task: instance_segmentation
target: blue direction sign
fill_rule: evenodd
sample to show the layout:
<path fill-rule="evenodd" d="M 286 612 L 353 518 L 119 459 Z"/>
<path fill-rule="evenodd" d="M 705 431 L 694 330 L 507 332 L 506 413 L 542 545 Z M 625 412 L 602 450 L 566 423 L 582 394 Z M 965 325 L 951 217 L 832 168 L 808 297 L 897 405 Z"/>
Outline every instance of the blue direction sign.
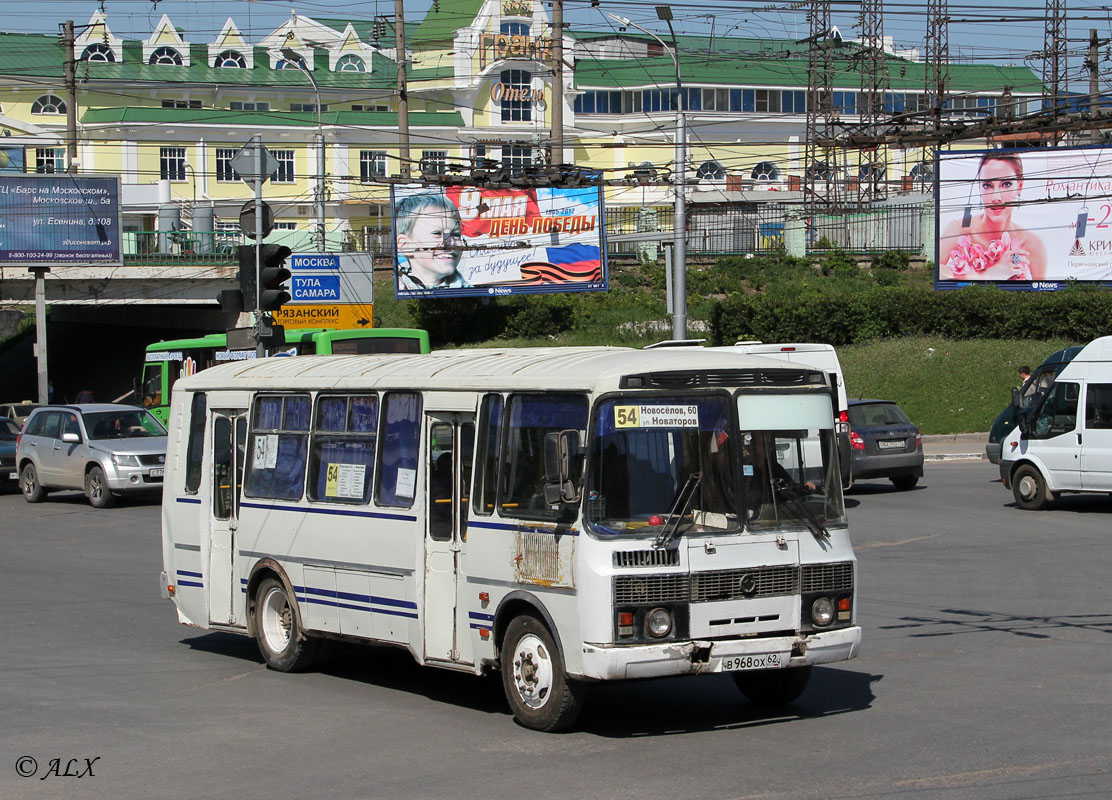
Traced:
<path fill-rule="evenodd" d="M 294 253 L 287 259 L 287 265 L 291 272 L 291 304 L 356 305 L 370 305 L 373 301 L 372 262 L 370 254 L 364 253 Z"/>
<path fill-rule="evenodd" d="M 122 263 L 119 202 L 120 177 L 91 177 L 60 173 L 39 175 L 0 175 L 0 265 L 13 266 L 117 265 Z"/>

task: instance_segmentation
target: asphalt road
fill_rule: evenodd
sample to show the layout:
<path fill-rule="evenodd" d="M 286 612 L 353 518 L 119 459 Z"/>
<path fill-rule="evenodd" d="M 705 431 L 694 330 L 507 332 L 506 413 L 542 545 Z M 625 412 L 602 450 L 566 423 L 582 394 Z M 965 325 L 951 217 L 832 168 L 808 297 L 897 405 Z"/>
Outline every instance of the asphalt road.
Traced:
<path fill-rule="evenodd" d="M 289 676 L 267 671 L 249 639 L 179 626 L 171 604 L 159 598 L 159 507 L 151 502 L 95 512 L 75 493 L 32 507 L 9 490 L 0 499 L 0 798 L 445 798 L 1028 798 L 1103 798 L 1112 795 L 1112 614 L 1108 578 L 1112 571 L 1112 498 L 1070 498 L 1050 512 L 1016 510 L 989 463 L 930 463 L 920 488 L 900 494 L 886 482 L 860 484 L 847 499 L 861 569 L 860 618 L 866 634 L 860 659 L 816 670 L 810 686 L 789 714 L 766 716 L 748 706 L 727 676 L 711 676 L 594 687 L 576 730 L 564 735 L 537 734 L 513 724 L 497 682 L 417 667 L 403 651 L 348 647 L 325 672 Z"/>

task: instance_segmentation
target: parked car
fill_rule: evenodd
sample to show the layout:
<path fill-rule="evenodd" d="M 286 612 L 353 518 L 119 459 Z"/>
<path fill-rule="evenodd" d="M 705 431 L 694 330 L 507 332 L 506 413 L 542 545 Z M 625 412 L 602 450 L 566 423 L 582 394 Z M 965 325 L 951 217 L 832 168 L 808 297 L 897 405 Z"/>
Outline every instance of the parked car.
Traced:
<path fill-rule="evenodd" d="M 13 419 L 5 417 L 0 417 L 0 486 L 16 481 L 18 476 L 15 459 L 16 443 L 20 428 L 19 424 Z"/>
<path fill-rule="evenodd" d="M 854 481 L 887 477 L 900 490 L 912 489 L 922 476 L 924 459 L 920 431 L 894 402 L 874 399 L 850 399 L 849 406 L 851 468 Z"/>
<path fill-rule="evenodd" d="M 42 406 L 33 411 L 17 441 L 16 455 L 21 489 L 28 502 L 41 502 L 50 490 L 73 489 L 83 490 L 95 508 L 109 508 L 119 495 L 161 492 L 167 442 L 165 429 L 155 417 L 141 407 L 106 403 L 96 404 Z"/>
<path fill-rule="evenodd" d="M 18 426 L 22 426 L 31 413 L 34 409 L 40 407 L 39 404 L 28 401 L 0 404 L 0 418 L 9 418 L 15 421 Z"/>

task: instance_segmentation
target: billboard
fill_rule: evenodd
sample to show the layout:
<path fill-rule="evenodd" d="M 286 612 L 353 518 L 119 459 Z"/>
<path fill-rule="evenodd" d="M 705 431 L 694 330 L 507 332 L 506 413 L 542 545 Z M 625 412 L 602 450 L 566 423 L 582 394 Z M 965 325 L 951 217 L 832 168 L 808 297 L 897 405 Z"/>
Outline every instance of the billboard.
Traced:
<path fill-rule="evenodd" d="M 92 177 L 63 173 L 36 175 L 0 175 L 0 265 L 6 266 L 121 265 L 120 210 L 119 206 L 120 176 Z"/>
<path fill-rule="evenodd" d="M 1070 280 L 1112 285 L 1112 149 L 1101 147 L 974 151 L 939 154 L 937 166 L 938 188 L 936 195 L 936 288 L 945 289 L 990 282 L 1006 289 L 1053 290 L 1065 287 Z"/>
<path fill-rule="evenodd" d="M 607 286 L 602 191 L 600 186 L 565 188 L 540 187 L 500 189 L 451 185 L 442 187 L 394 186 L 391 197 L 395 251 L 395 289 L 396 297 L 477 296 L 606 290 Z"/>
<path fill-rule="evenodd" d="M 23 146 L 0 146 L 0 173 L 6 173 L 23 174 L 25 165 L 25 152 Z"/>

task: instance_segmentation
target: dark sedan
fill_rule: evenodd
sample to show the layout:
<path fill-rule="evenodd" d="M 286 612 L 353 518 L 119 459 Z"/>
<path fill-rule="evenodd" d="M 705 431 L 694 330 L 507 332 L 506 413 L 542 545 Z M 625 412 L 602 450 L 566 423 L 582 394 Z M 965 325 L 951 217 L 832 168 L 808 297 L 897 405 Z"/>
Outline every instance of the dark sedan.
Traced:
<path fill-rule="evenodd" d="M 18 478 L 16 470 L 15 459 L 16 440 L 20 430 L 19 424 L 11 418 L 0 417 L 0 485 L 14 484 Z"/>
<path fill-rule="evenodd" d="M 887 477 L 898 490 L 912 489 L 923 474 L 924 458 L 920 431 L 896 404 L 889 401 L 870 399 L 852 399 L 848 401 L 851 453 L 851 470 L 854 481 Z"/>

